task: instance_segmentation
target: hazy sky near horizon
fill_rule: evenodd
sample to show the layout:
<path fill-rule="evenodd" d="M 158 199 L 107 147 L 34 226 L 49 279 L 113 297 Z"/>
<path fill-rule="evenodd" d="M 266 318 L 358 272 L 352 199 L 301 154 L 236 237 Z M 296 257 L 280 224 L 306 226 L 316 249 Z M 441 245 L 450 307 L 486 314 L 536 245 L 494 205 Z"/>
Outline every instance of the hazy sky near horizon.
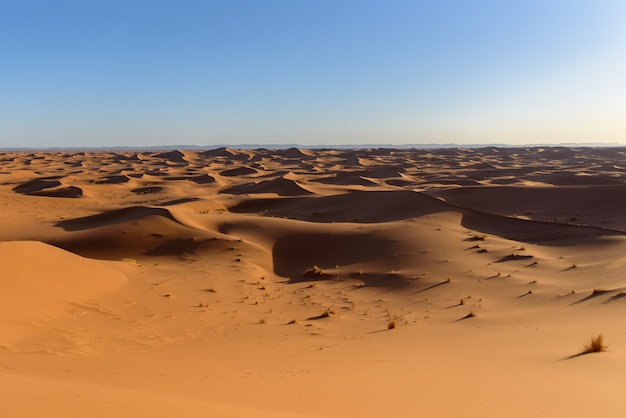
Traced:
<path fill-rule="evenodd" d="M 577 142 L 626 142 L 626 2 L 595 0 L 474 0 L 409 1 L 405 0 L 223 0 L 219 1 L 161 0 L 8 0 L 0 3 L 0 147 L 119 146 L 298 143 L 307 144 L 507 143 L 514 144 Z"/>

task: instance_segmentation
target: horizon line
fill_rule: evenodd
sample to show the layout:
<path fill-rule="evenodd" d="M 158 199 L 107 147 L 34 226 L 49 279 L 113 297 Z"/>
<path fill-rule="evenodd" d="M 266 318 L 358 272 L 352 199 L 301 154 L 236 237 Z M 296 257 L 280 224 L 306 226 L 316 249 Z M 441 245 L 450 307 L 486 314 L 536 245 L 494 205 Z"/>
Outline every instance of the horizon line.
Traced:
<path fill-rule="evenodd" d="M 263 144 L 255 143 L 198 145 L 194 144 L 153 145 L 135 146 L 130 145 L 118 146 L 59 146 L 37 147 L 0 147 L 0 152 L 15 151 L 109 151 L 122 150 L 126 151 L 133 150 L 211 150 L 225 148 L 244 150 L 263 149 L 287 149 L 291 148 L 314 149 L 386 149 L 436 149 L 459 148 L 469 148 L 473 149 L 490 147 L 503 148 L 552 147 L 581 148 L 613 148 L 626 147 L 626 143 L 617 143 L 613 142 L 603 143 L 577 142 L 564 142 L 560 143 L 535 143 L 521 144 L 487 143 L 462 144 L 454 143 L 426 143 L 392 144 L 379 143 L 365 144 L 321 144 L 317 145 L 293 143 L 287 144 Z"/>

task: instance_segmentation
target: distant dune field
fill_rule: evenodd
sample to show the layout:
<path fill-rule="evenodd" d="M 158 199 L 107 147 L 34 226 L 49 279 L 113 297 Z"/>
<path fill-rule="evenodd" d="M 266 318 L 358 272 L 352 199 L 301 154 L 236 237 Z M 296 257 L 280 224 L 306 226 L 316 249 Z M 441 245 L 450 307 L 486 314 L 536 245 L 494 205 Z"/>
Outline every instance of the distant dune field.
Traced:
<path fill-rule="evenodd" d="M 148 151 L 6 152 L 0 155 L 0 409 L 8 417 L 560 417 L 625 416 L 623 394 L 626 351 L 626 148 L 484 148 L 468 149 L 328 149 Z M 584 345 L 600 334 L 604 339 L 603 352 L 584 353 Z"/>

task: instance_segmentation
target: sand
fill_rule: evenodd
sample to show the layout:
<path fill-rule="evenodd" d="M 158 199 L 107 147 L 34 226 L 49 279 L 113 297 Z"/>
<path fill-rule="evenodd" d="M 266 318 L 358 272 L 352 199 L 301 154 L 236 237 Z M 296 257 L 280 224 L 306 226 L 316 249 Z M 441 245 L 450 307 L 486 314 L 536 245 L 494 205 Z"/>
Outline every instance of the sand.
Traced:
<path fill-rule="evenodd" d="M 0 411 L 11 417 L 525 417 L 624 416 L 623 390 L 626 361 L 626 179 L 625 148 L 485 148 L 473 149 L 270 150 L 18 152 L 0 153 Z M 602 333 L 609 348 L 604 352 L 578 355 L 589 338 Z"/>

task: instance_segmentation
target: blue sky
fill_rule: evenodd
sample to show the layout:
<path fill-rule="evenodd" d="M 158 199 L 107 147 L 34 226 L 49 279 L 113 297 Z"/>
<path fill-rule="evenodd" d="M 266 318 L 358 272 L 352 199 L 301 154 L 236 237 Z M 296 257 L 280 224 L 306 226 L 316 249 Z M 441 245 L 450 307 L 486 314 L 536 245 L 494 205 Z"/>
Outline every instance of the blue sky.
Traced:
<path fill-rule="evenodd" d="M 491 0 L 410 1 L 398 0 L 223 0 L 219 1 L 157 0 L 54 1 L 17 0 L 0 2 L 0 147 L 87 146 L 284 143 L 315 144 L 499 143 L 626 142 L 626 1 Z"/>

